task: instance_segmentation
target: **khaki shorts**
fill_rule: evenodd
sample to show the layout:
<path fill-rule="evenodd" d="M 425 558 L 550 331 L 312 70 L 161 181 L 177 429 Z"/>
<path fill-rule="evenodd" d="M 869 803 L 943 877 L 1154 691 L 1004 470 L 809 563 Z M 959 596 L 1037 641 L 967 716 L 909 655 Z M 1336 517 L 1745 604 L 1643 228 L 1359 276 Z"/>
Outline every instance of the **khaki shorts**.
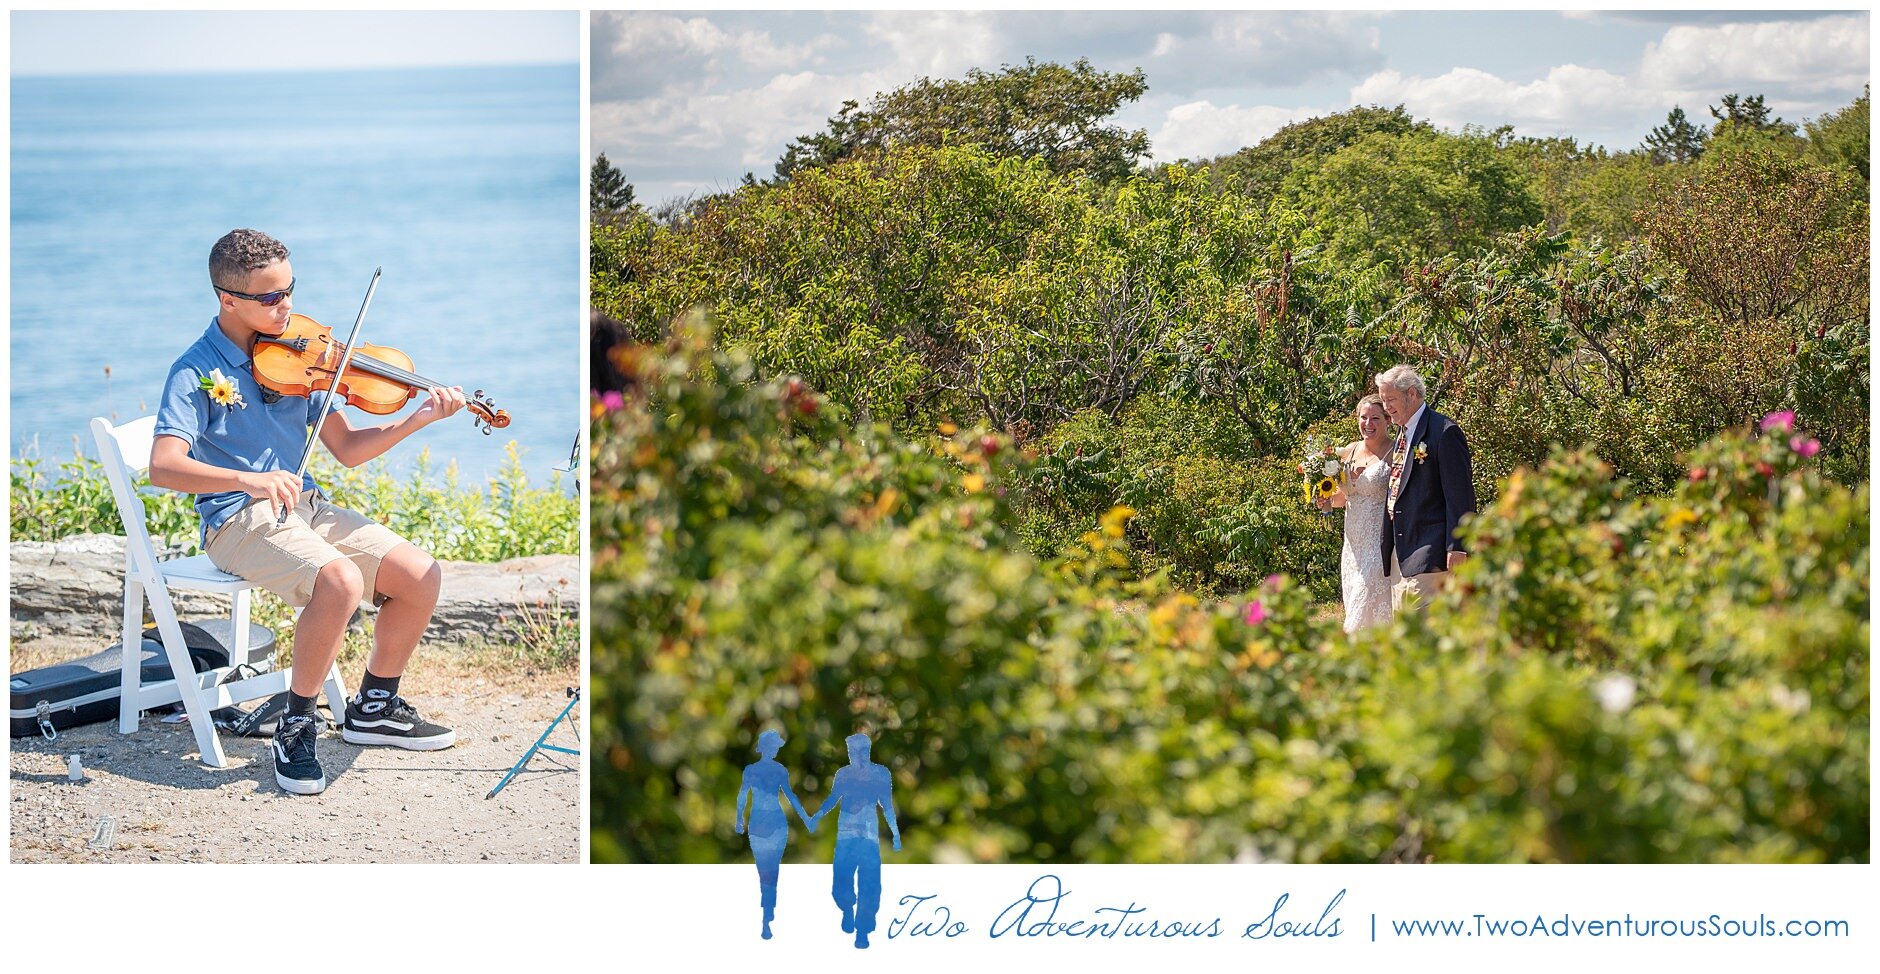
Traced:
<path fill-rule="evenodd" d="M 320 492 L 302 494 L 298 505 L 283 524 L 277 525 L 273 504 L 254 500 L 209 534 L 206 553 L 216 568 L 255 583 L 299 609 L 309 603 L 318 573 L 326 564 L 343 557 L 350 559 L 362 574 L 367 599 L 374 605 L 384 602 L 376 589 L 376 574 L 384 557 L 406 541 L 388 528 L 352 510 L 332 505 Z"/>

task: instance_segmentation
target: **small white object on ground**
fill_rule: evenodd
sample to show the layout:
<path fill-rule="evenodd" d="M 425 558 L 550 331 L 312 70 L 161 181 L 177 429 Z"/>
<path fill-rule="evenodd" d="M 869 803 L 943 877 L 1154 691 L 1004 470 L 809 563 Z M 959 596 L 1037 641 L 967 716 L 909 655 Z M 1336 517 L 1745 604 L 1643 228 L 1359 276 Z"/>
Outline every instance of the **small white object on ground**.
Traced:
<path fill-rule="evenodd" d="M 67 766 L 68 780 L 75 782 L 83 780 L 84 776 L 79 754 L 72 754 L 67 756 Z"/>
<path fill-rule="evenodd" d="M 94 836 L 88 845 L 89 849 L 98 850 L 108 849 L 115 844 L 117 827 L 114 816 L 104 815 L 99 819 Z"/>

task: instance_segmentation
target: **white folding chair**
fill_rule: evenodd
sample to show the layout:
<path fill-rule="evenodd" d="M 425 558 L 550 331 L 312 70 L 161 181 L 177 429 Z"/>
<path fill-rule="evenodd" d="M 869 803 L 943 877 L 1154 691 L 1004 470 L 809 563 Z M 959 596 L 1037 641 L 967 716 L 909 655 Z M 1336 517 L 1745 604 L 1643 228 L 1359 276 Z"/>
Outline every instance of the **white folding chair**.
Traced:
<path fill-rule="evenodd" d="M 135 732 L 143 710 L 181 701 L 206 765 L 222 769 L 228 763 L 210 714 L 216 709 L 278 693 L 287 689 L 289 671 L 277 670 L 218 686 L 227 669 L 196 674 L 169 593 L 170 587 L 231 595 L 231 665 L 248 658 L 251 582 L 216 569 L 206 554 L 160 562 L 145 526 L 144 505 L 135 488 L 135 479 L 148 469 L 156 419 L 151 415 L 114 427 L 105 417 L 94 418 L 90 423 L 125 531 L 126 551 L 119 733 Z M 141 677 L 142 622 L 147 600 L 174 679 L 144 684 Z M 336 665 L 329 670 L 323 689 L 334 714 L 343 714 L 345 691 Z"/>

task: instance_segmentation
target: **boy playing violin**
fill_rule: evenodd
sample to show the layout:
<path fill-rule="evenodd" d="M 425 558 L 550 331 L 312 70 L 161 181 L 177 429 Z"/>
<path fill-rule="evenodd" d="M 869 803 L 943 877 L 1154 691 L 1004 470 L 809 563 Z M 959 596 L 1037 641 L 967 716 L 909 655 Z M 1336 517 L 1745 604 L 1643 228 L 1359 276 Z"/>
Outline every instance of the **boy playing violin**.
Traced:
<path fill-rule="evenodd" d="M 398 693 L 400 678 L 432 615 L 440 592 L 441 569 L 433 557 L 370 518 L 329 503 L 310 474 L 296 478 L 295 469 L 327 393 L 297 399 L 261 389 L 250 370 L 256 337 L 280 335 L 287 327 L 295 281 L 286 246 L 259 231 L 237 228 L 215 242 L 208 268 L 219 307 L 206 332 L 172 364 L 158 415 L 149 469 L 152 485 L 195 494 L 205 552 L 218 568 L 262 586 L 302 610 L 295 628 L 288 707 L 273 738 L 276 781 L 287 793 L 319 794 L 327 782 L 315 754 L 317 693 L 339 652 L 351 614 L 368 598 L 379 607 L 374 643 L 359 690 L 346 701 L 341 737 L 349 743 L 434 751 L 454 744 L 454 731 L 424 720 Z M 467 401 L 461 388 L 434 388 L 413 414 L 379 426 L 355 427 L 336 408 L 321 427 L 320 442 L 349 468 L 378 456 L 420 428 L 460 411 Z"/>

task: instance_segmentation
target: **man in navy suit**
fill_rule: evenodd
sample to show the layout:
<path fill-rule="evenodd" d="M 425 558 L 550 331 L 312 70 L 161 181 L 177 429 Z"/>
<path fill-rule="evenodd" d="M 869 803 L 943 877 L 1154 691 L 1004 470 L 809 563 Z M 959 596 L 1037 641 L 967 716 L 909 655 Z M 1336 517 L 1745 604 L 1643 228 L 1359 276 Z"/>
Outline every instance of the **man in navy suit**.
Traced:
<path fill-rule="evenodd" d="M 1455 533 L 1463 517 L 1476 512 L 1470 453 L 1461 429 L 1448 417 L 1429 409 L 1425 404 L 1426 388 L 1423 378 L 1408 365 L 1396 365 L 1375 378 L 1387 415 L 1403 429 L 1392 449 L 1386 524 L 1381 543 L 1387 575 L 1396 579 L 1393 589 L 1393 607 L 1399 609 L 1409 600 L 1413 608 L 1427 605 L 1467 554 Z"/>

